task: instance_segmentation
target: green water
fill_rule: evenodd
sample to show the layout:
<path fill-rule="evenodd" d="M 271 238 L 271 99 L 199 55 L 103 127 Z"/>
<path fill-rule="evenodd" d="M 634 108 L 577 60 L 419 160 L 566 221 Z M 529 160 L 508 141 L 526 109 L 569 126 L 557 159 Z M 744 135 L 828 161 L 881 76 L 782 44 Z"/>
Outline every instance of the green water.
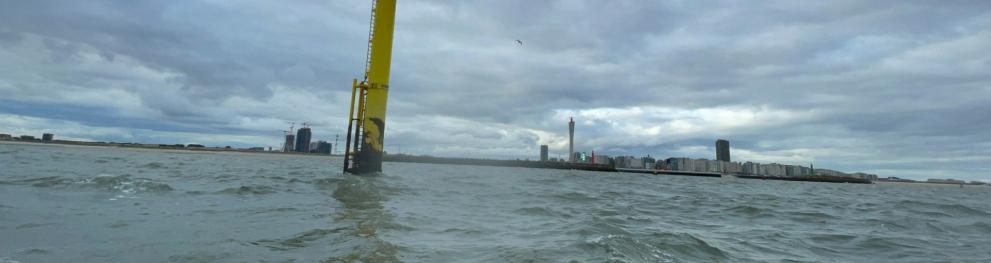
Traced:
<path fill-rule="evenodd" d="M 150 150 L 0 143 L 0 262 L 395 262 L 888 262 L 991 262 L 991 187 L 877 184 L 873 185 L 770 181 L 518 168 L 386 163 L 383 177 L 341 176 L 339 158 L 227 153 L 170 152 Z"/>

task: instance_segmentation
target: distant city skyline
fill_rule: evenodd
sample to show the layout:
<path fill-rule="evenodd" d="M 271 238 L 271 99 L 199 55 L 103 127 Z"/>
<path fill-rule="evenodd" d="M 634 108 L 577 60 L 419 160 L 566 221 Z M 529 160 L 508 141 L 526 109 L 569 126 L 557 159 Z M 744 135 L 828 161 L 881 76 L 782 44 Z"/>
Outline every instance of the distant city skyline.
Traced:
<path fill-rule="evenodd" d="M 540 158 L 533 161 L 550 162 L 573 162 L 583 164 L 607 165 L 616 168 L 688 172 L 717 173 L 740 176 L 760 176 L 780 178 L 788 178 L 810 176 L 814 178 L 825 176 L 863 179 L 872 182 L 880 181 L 893 182 L 922 182 L 946 184 L 984 184 L 991 183 L 989 180 L 960 180 L 952 178 L 928 178 L 915 181 L 895 176 L 881 177 L 875 174 L 859 172 L 847 172 L 821 168 L 817 169 L 811 163 L 809 167 L 793 164 L 747 162 L 731 162 L 728 156 L 729 141 L 722 139 L 716 139 L 716 159 L 712 160 L 705 158 L 669 157 L 665 159 L 656 159 L 649 154 L 640 157 L 632 156 L 619 156 L 613 157 L 606 155 L 582 152 L 574 152 L 569 160 L 550 158 L 547 145 L 540 145 Z M 127 146 L 136 148 L 167 149 L 221 149 L 231 151 L 268 152 L 300 152 L 332 155 L 333 144 L 320 140 L 309 143 L 307 148 L 291 147 L 294 142 L 292 134 L 286 134 L 286 145 L 281 149 L 258 147 L 239 148 L 230 146 L 212 146 L 196 144 L 147 144 L 128 142 L 92 142 L 69 140 L 55 140 L 53 133 L 45 133 L 39 138 L 32 135 L 14 135 L 0 133 L 0 141 L 33 142 L 99 146 Z M 309 137 L 309 127 L 303 127 L 298 130 L 302 138 Z M 569 127 L 573 127 L 573 120 L 569 120 Z M 810 179 L 814 181 L 821 181 L 824 179 Z"/>
<path fill-rule="evenodd" d="M 401 145 L 404 153 L 510 159 L 536 158 L 540 145 L 548 145 L 550 157 L 568 158 L 568 135 L 562 123 L 573 115 L 576 122 L 574 150 L 614 156 L 654 155 L 713 159 L 713 138 L 730 138 L 732 160 L 803 164 L 907 178 L 991 179 L 991 124 L 981 112 L 990 112 L 991 47 L 991 2 L 873 2 L 700 2 L 524 1 L 448 2 L 403 0 L 397 14 L 385 148 Z M 206 1 L 145 1 L 127 4 L 96 0 L 92 1 L 11 1 L 0 12 L 0 133 L 40 135 L 48 131 L 64 139 L 268 147 L 280 148 L 288 121 L 310 121 L 314 140 L 326 140 L 345 131 L 351 78 L 362 74 L 367 45 L 368 3 L 343 1 L 293 3 L 257 2 L 229 5 Z"/>

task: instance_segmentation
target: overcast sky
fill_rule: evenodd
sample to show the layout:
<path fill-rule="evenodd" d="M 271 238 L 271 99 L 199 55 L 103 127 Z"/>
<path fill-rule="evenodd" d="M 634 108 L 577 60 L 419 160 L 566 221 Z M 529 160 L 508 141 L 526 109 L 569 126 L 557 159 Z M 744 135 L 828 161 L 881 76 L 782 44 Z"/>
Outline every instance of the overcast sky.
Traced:
<path fill-rule="evenodd" d="M 991 180 L 991 1 L 401 1 L 398 5 L 385 144 L 389 152 L 493 158 L 538 158 L 540 144 L 549 144 L 552 157 L 567 155 L 567 119 L 573 115 L 576 122 L 576 150 L 612 155 L 714 158 L 714 140 L 722 137 L 731 141 L 733 161 L 778 162 L 911 178 Z M 0 133 L 39 135 L 49 131 L 64 139 L 279 147 L 289 121 L 312 123 L 314 138 L 333 141 L 336 134 L 344 135 L 351 79 L 362 75 L 366 50 L 370 1 L 90 1 L 0 0 Z"/>

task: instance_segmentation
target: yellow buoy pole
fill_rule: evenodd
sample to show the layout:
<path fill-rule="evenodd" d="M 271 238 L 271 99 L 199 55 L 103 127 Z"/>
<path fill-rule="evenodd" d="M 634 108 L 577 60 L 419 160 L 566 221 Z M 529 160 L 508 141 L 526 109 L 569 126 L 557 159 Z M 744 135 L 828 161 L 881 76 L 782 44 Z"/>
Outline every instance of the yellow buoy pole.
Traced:
<path fill-rule="evenodd" d="M 357 174 L 363 174 L 381 172 L 384 144 L 384 137 L 390 70 L 396 2 L 395 0 L 377 0 L 374 5 L 370 40 L 366 84 L 367 94 L 365 99 L 363 116 L 357 121 L 362 121 L 362 132 L 360 140 L 361 146 L 355 157 L 356 161 L 355 166 L 350 172 Z"/>

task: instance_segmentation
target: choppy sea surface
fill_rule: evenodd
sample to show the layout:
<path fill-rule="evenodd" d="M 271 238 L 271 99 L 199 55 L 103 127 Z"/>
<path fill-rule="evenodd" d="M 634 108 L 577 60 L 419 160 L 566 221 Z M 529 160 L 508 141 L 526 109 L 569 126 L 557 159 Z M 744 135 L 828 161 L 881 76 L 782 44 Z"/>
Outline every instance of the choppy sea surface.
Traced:
<path fill-rule="evenodd" d="M 518 168 L 396 163 L 385 163 L 383 176 L 365 177 L 341 175 L 341 158 L 268 154 L 212 153 L 9 143 L 0 143 L 0 262 L 522 262 L 991 262 L 991 187 L 890 184 L 868 185 L 770 181 Z"/>

